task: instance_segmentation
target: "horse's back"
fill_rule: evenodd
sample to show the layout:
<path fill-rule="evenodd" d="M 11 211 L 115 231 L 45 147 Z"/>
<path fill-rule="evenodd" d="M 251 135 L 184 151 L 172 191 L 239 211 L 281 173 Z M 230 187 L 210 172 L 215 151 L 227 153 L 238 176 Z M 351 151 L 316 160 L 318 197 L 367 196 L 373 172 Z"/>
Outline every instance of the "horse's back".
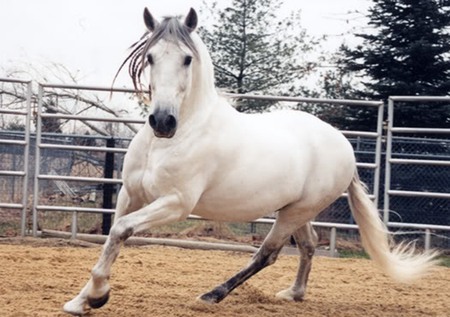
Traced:
<path fill-rule="evenodd" d="M 259 117 L 246 116 L 250 127 L 253 120 L 254 127 L 253 131 L 249 132 L 248 142 L 247 146 L 252 147 L 250 143 L 256 140 L 275 149 L 281 151 L 280 155 L 287 157 L 292 160 L 303 166 L 302 170 L 307 170 L 306 176 L 313 176 L 319 170 L 326 170 L 330 173 L 336 169 L 335 165 L 339 164 L 342 169 L 343 165 L 354 165 L 354 155 L 352 147 L 349 142 L 341 132 L 327 123 L 312 115 L 301 111 L 290 111 L 286 110 L 263 114 Z M 241 137 L 245 140 L 245 135 Z M 280 163 L 284 162 L 281 158 Z"/>

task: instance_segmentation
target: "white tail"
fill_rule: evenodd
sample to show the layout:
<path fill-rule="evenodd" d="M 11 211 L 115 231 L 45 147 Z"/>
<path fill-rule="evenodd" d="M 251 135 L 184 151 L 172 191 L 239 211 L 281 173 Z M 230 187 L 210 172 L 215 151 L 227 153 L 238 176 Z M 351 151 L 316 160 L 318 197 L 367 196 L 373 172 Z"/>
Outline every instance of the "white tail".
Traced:
<path fill-rule="evenodd" d="M 391 241 L 388 230 L 380 218 L 377 210 L 367 194 L 367 189 L 359 179 L 356 171 L 348 190 L 348 199 L 352 213 L 359 227 L 361 238 L 364 248 L 373 261 L 377 263 L 385 273 L 397 281 L 402 282 L 411 282 L 427 273 L 430 268 L 438 262 L 435 258 L 439 253 L 435 251 L 426 251 L 421 254 L 414 254 L 415 249 L 414 244 L 401 244 L 395 247 L 391 251 Z"/>

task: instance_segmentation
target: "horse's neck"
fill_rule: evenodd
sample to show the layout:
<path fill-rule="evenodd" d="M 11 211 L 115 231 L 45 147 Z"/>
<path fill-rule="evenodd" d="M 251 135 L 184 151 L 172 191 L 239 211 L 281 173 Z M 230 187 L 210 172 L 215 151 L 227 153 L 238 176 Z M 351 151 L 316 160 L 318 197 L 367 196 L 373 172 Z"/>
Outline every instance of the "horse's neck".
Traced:
<path fill-rule="evenodd" d="M 193 86 L 191 90 L 191 94 L 197 94 L 198 100 L 202 99 L 205 100 L 213 98 L 217 98 L 217 93 L 215 85 L 214 74 L 214 67 L 211 58 L 207 49 L 205 45 L 198 36 L 197 34 L 193 34 L 193 39 L 199 52 L 199 64 L 195 71 L 193 79 Z"/>
<path fill-rule="evenodd" d="M 194 71 L 192 79 L 192 85 L 189 96 L 185 100 L 185 102 L 182 107 L 185 111 L 184 117 L 185 129 L 204 126 L 208 121 L 218 103 L 219 96 L 214 83 L 214 68 L 210 56 L 206 47 L 196 34 L 193 37 L 199 52 L 200 58 L 200 63 Z"/>
<path fill-rule="evenodd" d="M 189 95 L 185 99 L 181 109 L 184 109 L 184 121 L 191 124 L 193 123 L 188 121 L 198 120 L 197 121 L 209 116 L 219 97 L 214 83 L 213 67 L 208 55 L 205 58 L 201 66 L 197 69 L 195 71 L 192 78 L 192 84 Z"/>
<path fill-rule="evenodd" d="M 183 122 L 189 125 L 196 125 L 201 124 L 208 119 L 211 114 L 214 107 L 217 102 L 218 96 L 217 91 L 214 89 L 205 90 L 204 87 L 197 87 L 193 86 L 190 94 L 185 100 L 184 104 L 182 105 L 183 113 Z"/>

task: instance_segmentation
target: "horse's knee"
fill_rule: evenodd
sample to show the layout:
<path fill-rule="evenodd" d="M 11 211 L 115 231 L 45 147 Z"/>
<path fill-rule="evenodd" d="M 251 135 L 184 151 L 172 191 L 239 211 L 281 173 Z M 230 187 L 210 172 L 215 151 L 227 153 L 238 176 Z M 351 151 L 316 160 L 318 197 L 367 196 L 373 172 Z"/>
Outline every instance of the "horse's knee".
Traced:
<path fill-rule="evenodd" d="M 119 218 L 115 224 L 113 226 L 110 231 L 110 239 L 113 241 L 123 242 L 128 239 L 128 238 L 134 234 L 134 230 L 132 227 L 128 226 L 126 222 L 123 218 Z"/>

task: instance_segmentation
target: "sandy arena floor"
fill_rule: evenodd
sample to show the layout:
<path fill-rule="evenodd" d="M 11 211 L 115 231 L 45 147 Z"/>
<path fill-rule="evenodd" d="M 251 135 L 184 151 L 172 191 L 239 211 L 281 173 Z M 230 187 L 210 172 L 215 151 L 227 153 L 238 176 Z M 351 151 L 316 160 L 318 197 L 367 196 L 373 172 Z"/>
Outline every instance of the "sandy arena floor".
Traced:
<path fill-rule="evenodd" d="M 109 303 L 101 309 L 91 311 L 90 316 L 194 316 L 198 317 L 213 316 L 240 316 L 255 317 L 278 316 L 282 317 L 295 316 L 359 316 L 450 316 L 450 269 L 439 267 L 431 275 L 414 285 L 398 285 L 382 275 L 370 260 L 356 259 L 336 259 L 321 257 L 315 258 L 306 301 L 297 303 L 286 302 L 275 299 L 274 294 L 290 285 L 296 272 L 298 258 L 294 256 L 281 256 L 276 263 L 251 279 L 218 305 L 207 305 L 196 302 L 196 297 L 232 275 L 249 260 L 250 254 L 218 251 L 202 251 L 150 246 L 146 247 L 124 247 L 114 267 L 111 280 L 112 290 Z M 21 317 L 32 316 L 66 316 L 61 309 L 64 302 L 72 298 L 85 283 L 100 251 L 100 247 L 71 246 L 60 240 L 28 242 L 0 244 L 0 302 L 1 316 Z"/>

